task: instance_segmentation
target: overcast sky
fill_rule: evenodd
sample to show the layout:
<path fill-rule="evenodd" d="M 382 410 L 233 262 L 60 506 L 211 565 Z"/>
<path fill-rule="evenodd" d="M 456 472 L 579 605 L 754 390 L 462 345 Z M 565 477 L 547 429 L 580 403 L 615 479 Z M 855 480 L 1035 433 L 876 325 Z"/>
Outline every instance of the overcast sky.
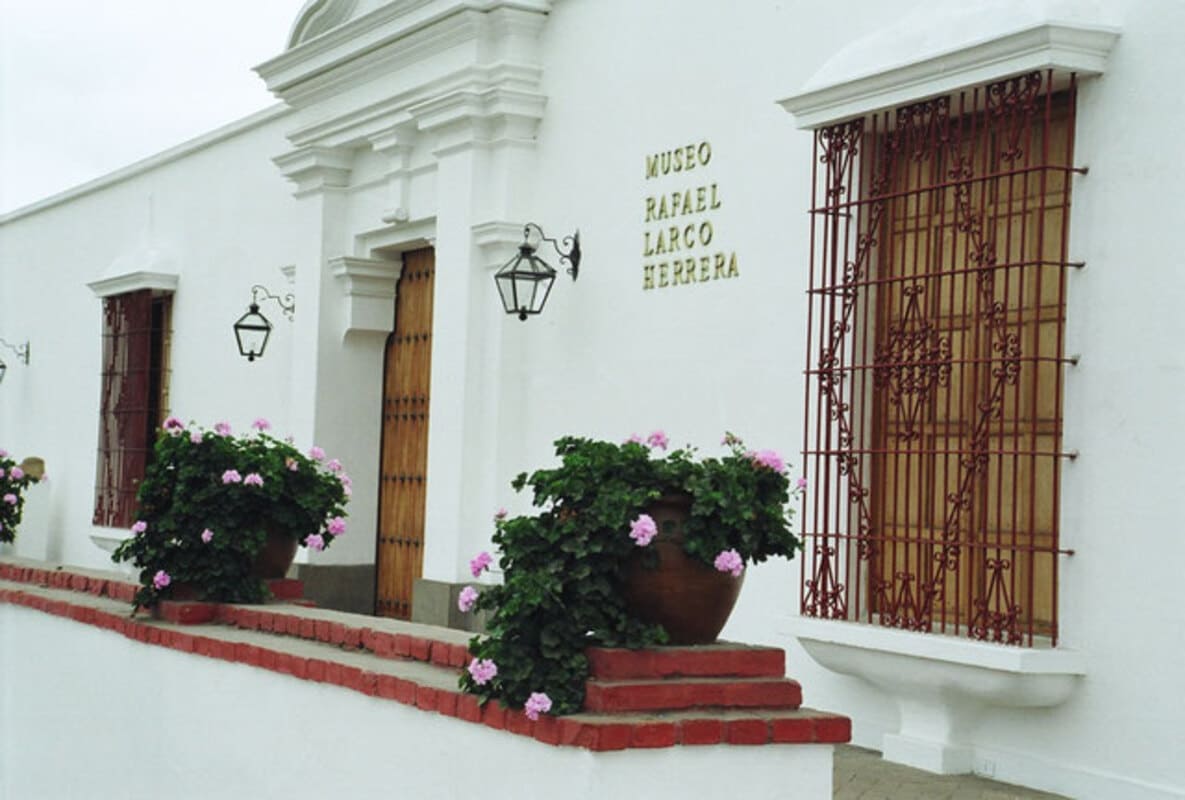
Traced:
<path fill-rule="evenodd" d="M 299 0 L 0 0 L 0 214 L 92 179 L 273 104 L 275 100 L 251 68 L 282 51 L 288 31 L 304 1 Z"/>

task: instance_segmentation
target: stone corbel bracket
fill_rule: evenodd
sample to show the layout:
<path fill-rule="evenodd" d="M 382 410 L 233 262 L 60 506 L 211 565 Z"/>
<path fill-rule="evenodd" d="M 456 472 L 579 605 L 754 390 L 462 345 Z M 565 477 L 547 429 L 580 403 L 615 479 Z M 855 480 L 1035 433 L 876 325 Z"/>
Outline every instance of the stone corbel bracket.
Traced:
<path fill-rule="evenodd" d="M 345 256 L 329 259 L 328 264 L 332 275 L 341 283 L 346 304 L 343 337 L 352 333 L 390 333 L 394 328 L 394 304 L 398 282 L 402 269 L 402 261 Z"/>
<path fill-rule="evenodd" d="M 523 240 L 524 223 L 501 220 L 495 220 L 476 224 L 471 228 L 479 256 L 481 267 L 492 273 L 513 258 Z"/>
<path fill-rule="evenodd" d="M 296 197 L 328 189 L 341 189 L 347 187 L 352 166 L 353 157 L 351 152 L 343 148 L 333 148 L 310 145 L 289 152 L 272 159 L 287 178 L 298 186 L 294 193 Z"/>

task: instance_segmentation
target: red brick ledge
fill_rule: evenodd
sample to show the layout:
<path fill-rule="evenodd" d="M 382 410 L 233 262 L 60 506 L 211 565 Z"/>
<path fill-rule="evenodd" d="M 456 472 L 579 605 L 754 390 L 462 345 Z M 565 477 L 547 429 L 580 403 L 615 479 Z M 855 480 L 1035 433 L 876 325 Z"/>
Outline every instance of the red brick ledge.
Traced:
<path fill-rule="evenodd" d="M 475 696 L 436 684 L 455 682 L 456 670 L 468 662 L 468 650 L 463 644 L 345 624 L 331 619 L 339 614 L 312 609 L 271 610 L 266 606 L 217 605 L 216 621 L 238 629 L 290 636 L 329 646 L 322 657 L 308 657 L 279 647 L 268 647 L 218 636 L 221 626 L 206 627 L 210 635 L 173 627 L 171 623 L 123 613 L 94 604 L 131 603 L 138 586 L 109 576 L 0 562 L 0 580 L 33 585 L 29 590 L 0 586 L 0 602 L 25 607 L 111 631 L 140 642 L 235 663 L 241 663 L 306 680 L 325 683 L 537 740 L 555 746 L 572 746 L 597 751 L 701 745 L 832 744 L 850 741 L 851 723 L 847 717 L 805 709 L 697 709 L 627 713 L 582 713 L 564 717 L 541 716 L 536 722 L 494 700 L 481 707 Z M 436 671 L 432 679 L 416 680 L 347 663 L 341 660 L 348 651 L 362 650 L 381 659 L 425 662 Z M 63 591 L 89 595 L 71 599 L 52 595 Z M 456 637 L 460 633 L 439 628 L 441 636 Z M 343 652 L 335 657 L 333 646 Z"/>

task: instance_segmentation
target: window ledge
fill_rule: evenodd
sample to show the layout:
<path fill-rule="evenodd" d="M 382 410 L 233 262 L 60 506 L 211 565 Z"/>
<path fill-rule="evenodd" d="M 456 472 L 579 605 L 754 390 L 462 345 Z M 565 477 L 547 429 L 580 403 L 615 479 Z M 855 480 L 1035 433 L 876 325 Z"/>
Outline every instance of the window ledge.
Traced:
<path fill-rule="evenodd" d="M 1085 673 L 1085 660 L 1081 652 L 1059 648 L 1021 648 L 932 634 L 925 634 L 851 622 L 794 617 L 788 621 L 789 633 L 797 638 L 810 657 L 830 671 L 858 678 L 887 693 L 897 704 L 900 714 L 900 731 L 884 736 L 883 749 L 886 760 L 944 774 L 970 772 L 972 750 L 964 739 L 982 712 L 989 708 L 1048 708 L 1066 702 Z"/>
<path fill-rule="evenodd" d="M 1057 74 L 1077 73 L 1081 77 L 1103 74 L 1109 53 L 1120 34 L 1119 28 L 1096 21 L 1077 20 L 1066 22 L 1032 18 L 1032 13 L 1008 14 L 992 13 L 990 19 L 982 19 L 984 10 L 952 4 L 943 14 L 929 14 L 924 18 L 908 17 L 900 24 L 850 44 L 834 56 L 799 91 L 780 101 L 800 129 L 815 129 L 874 112 L 1034 70 L 1052 69 Z M 1030 18 L 1012 28 L 1001 28 L 1002 21 Z"/>
<path fill-rule="evenodd" d="M 176 273 L 148 271 L 127 271 L 86 284 L 99 299 L 146 289 L 150 289 L 156 294 L 176 292 L 180 277 Z"/>

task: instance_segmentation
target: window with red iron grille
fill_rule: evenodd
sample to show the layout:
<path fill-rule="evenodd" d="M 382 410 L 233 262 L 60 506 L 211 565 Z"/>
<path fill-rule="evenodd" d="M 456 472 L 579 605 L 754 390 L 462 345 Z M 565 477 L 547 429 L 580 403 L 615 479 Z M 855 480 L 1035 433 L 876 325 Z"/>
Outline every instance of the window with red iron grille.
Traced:
<path fill-rule="evenodd" d="M 162 421 L 167 406 L 168 344 L 171 295 L 154 296 L 153 290 L 147 289 L 104 298 L 103 352 L 97 473 L 93 523 L 110 527 L 130 527 L 136 508 L 136 493 L 151 454 L 156 429 Z"/>
<path fill-rule="evenodd" d="M 1056 643 L 1059 542 L 1057 515 L 1061 451 L 1066 273 L 1076 265 L 1067 258 L 1068 215 L 1073 167 L 1075 81 L 1037 71 L 828 127 L 815 132 L 804 440 L 804 463 L 812 488 L 805 500 L 801 614 L 1014 644 Z"/>

